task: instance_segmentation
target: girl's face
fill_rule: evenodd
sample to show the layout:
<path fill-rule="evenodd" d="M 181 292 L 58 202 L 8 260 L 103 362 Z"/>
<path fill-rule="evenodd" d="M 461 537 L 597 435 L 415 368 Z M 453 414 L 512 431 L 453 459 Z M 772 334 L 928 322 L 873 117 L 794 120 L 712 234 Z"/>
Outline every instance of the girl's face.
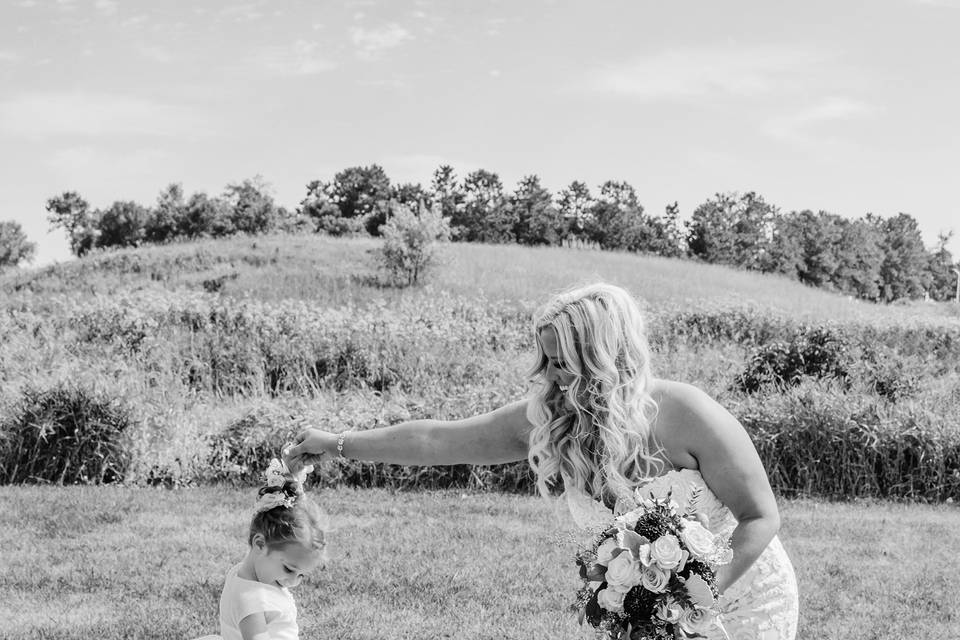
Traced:
<path fill-rule="evenodd" d="M 298 542 L 287 543 L 280 547 L 271 549 L 262 538 L 255 536 L 253 549 L 255 553 L 254 570 L 258 581 L 263 583 L 281 587 L 292 588 L 299 585 L 304 575 L 319 566 L 323 558 L 322 550 L 311 549 Z"/>
<path fill-rule="evenodd" d="M 547 381 L 556 385 L 562 392 L 566 392 L 568 387 L 576 378 L 575 374 L 568 371 L 566 365 L 563 361 L 559 351 L 559 345 L 556 330 L 551 326 L 547 326 L 540 331 L 539 335 L 541 347 L 547 360 L 544 376 Z"/>

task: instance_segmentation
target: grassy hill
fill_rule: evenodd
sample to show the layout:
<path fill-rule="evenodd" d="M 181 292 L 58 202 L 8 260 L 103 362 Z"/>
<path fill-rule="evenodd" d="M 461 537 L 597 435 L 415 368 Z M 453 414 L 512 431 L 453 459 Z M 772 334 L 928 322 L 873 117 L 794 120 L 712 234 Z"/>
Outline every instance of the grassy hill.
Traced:
<path fill-rule="evenodd" d="M 624 253 L 566 248 L 453 243 L 440 249 L 440 263 L 426 279 L 434 290 L 518 305 L 526 309 L 543 302 L 550 293 L 601 279 L 625 287 L 643 300 L 651 313 L 735 306 L 764 310 L 812 322 L 852 320 L 879 323 L 919 321 L 960 325 L 960 309 L 955 305 L 918 302 L 898 305 L 878 305 L 808 286 L 782 276 L 758 273 L 684 260 Z M 248 295 L 259 300 L 302 299 L 326 306 L 365 305 L 375 298 L 393 299 L 421 295 L 422 291 L 381 289 L 369 284 L 376 274 L 374 253 L 380 242 L 370 238 L 342 239 L 306 235 L 280 236 L 190 242 L 113 251 L 43 268 L 14 271 L 0 276 L 0 290 L 7 294 L 108 293 L 152 287 L 205 290 L 214 289 L 222 295 L 237 297 Z"/>
<path fill-rule="evenodd" d="M 305 419 L 332 429 L 368 428 L 413 417 L 459 417 L 490 409 L 527 393 L 533 343 L 529 314 L 553 292 L 600 279 L 620 284 L 641 298 L 648 313 L 657 375 L 695 382 L 728 406 L 752 433 L 777 489 L 786 494 L 897 496 L 928 499 L 960 498 L 960 313 L 950 304 L 872 305 L 777 277 L 678 260 L 576 249 L 447 244 L 426 286 L 400 290 L 379 285 L 375 262 L 376 240 L 294 236 L 271 236 L 176 244 L 95 254 L 78 261 L 0 275 L 0 434 L 0 479 L 10 482 L 42 478 L 65 481 L 117 477 L 136 482 L 176 484 L 253 478 L 256 469 Z M 525 465 L 481 469 L 414 470 L 356 463 L 333 470 L 324 482 L 402 486 L 481 485 L 509 489 L 529 489 Z M 47 424 L 63 443 L 82 424 L 100 466 L 64 468 L 65 453 L 51 451 L 35 427 Z"/>

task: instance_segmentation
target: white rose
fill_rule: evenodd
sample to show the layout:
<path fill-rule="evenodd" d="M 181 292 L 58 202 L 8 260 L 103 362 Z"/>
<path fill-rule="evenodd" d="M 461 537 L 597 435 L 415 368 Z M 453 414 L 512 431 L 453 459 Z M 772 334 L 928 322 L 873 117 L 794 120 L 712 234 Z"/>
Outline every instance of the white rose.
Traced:
<path fill-rule="evenodd" d="M 605 588 L 597 593 L 597 601 L 599 606 L 606 610 L 614 612 L 622 612 L 625 593 L 611 588 Z"/>
<path fill-rule="evenodd" d="M 640 583 L 642 578 L 640 565 L 632 556 L 629 552 L 622 552 L 609 562 L 605 578 L 610 588 L 626 593 L 631 588 Z"/>
<path fill-rule="evenodd" d="M 597 548 L 597 563 L 603 565 L 607 565 L 612 559 L 614 551 L 618 548 L 617 541 L 613 538 L 608 538 Z"/>
<path fill-rule="evenodd" d="M 712 612 L 700 607 L 694 607 L 682 610 L 678 623 L 681 630 L 686 634 L 690 636 L 705 636 L 707 632 L 714 624 L 715 617 Z"/>
<path fill-rule="evenodd" d="M 668 596 L 657 604 L 654 610 L 656 616 L 669 623 L 675 623 L 680 620 L 683 610 L 681 604 L 669 596 Z"/>
<path fill-rule="evenodd" d="M 651 557 L 662 569 L 669 570 L 674 569 L 680 563 L 683 558 L 683 551 L 680 546 L 678 539 L 673 534 L 666 534 L 654 540 L 651 546 Z"/>
<path fill-rule="evenodd" d="M 684 520 L 680 535 L 687 548 L 694 557 L 701 560 L 707 557 L 713 550 L 715 545 L 713 534 L 702 526 L 700 523 L 694 520 Z"/>
<path fill-rule="evenodd" d="M 669 573 L 663 571 L 657 564 L 652 564 L 641 568 L 641 583 L 643 587 L 649 591 L 656 593 L 661 593 L 665 591 L 669 582 Z"/>

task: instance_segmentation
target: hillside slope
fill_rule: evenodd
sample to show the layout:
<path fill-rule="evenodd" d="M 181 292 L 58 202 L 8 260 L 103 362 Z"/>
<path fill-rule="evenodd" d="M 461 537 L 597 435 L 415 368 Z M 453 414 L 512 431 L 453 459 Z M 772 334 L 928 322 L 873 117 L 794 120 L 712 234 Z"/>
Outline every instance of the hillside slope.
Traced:
<path fill-rule="evenodd" d="M 553 292 L 600 279 L 624 286 L 644 300 L 648 308 L 670 312 L 734 306 L 767 311 L 809 321 L 909 322 L 914 320 L 960 325 L 960 310 L 954 304 L 914 303 L 907 305 L 877 305 L 807 286 L 782 276 L 755 273 L 692 261 L 624 253 L 565 248 L 451 243 L 439 248 L 440 263 L 428 274 L 427 283 L 435 290 L 511 303 L 529 310 Z M 371 298 L 395 299 L 423 294 L 423 289 L 399 290 L 376 286 L 375 239 L 338 239 L 319 236 L 274 236 L 198 241 L 105 252 L 47 267 L 8 272 L 0 277 L 0 290 L 9 299 L 27 294 L 108 293 L 155 287 L 212 291 L 235 297 L 249 296 L 258 300 L 304 299 L 329 307 L 350 303 L 363 307 Z"/>

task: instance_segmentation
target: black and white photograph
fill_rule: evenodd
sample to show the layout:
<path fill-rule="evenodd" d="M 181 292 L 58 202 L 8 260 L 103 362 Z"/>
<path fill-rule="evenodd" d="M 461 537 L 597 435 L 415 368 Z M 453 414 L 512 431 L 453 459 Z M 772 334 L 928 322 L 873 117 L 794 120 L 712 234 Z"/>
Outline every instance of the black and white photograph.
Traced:
<path fill-rule="evenodd" d="M 891 0 L 788 3 L 517 0 L 0 0 L 0 637 L 7 640 L 884 640 L 957 637 L 960 626 L 960 58 L 960 0 Z"/>

